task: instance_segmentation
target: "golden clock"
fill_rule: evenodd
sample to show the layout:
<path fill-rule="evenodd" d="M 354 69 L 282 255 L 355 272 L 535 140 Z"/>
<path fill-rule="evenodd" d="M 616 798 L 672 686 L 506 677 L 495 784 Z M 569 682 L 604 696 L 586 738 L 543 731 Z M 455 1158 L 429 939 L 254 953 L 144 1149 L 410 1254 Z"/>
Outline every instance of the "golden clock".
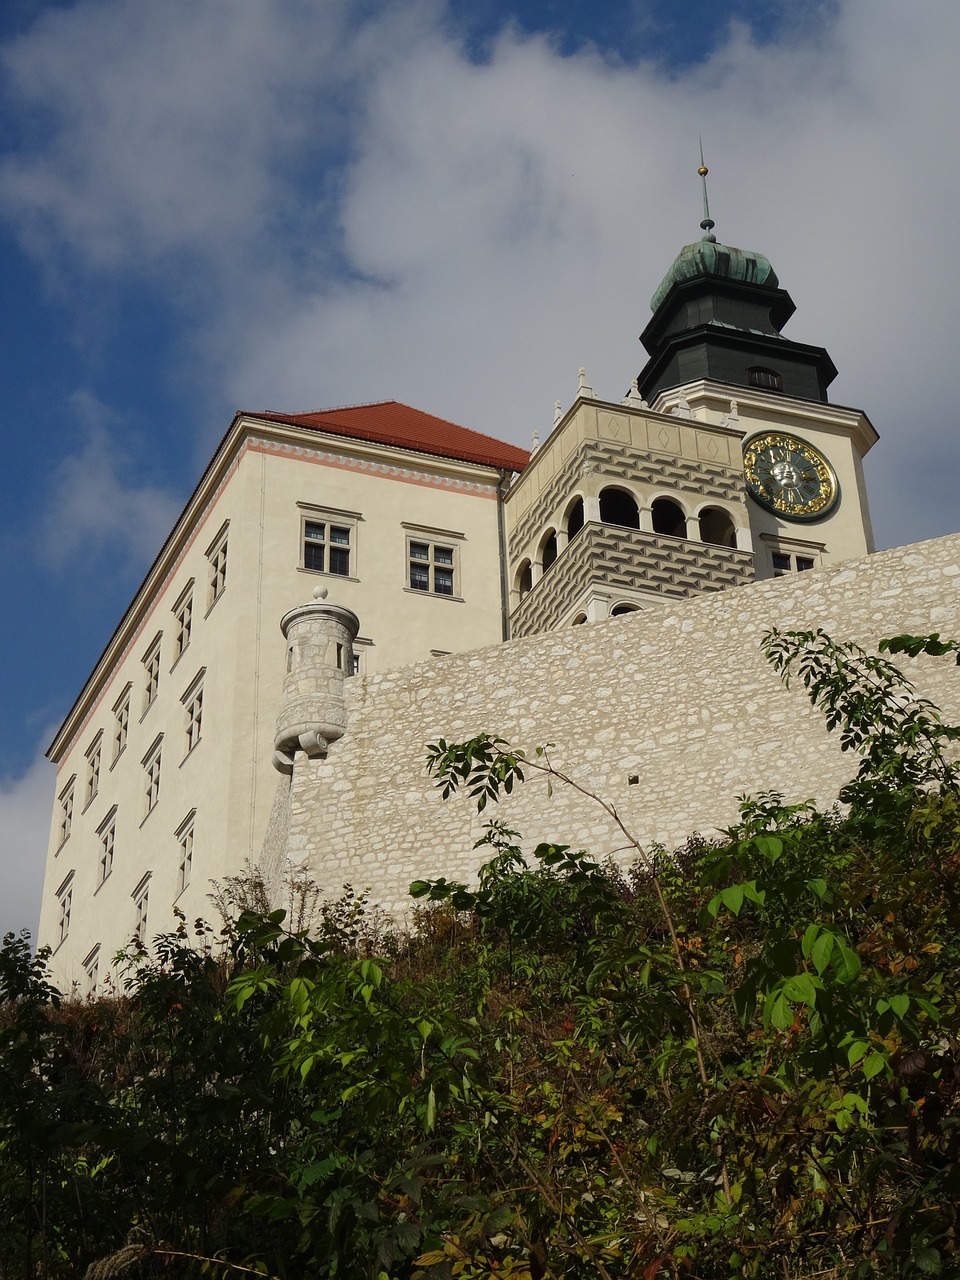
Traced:
<path fill-rule="evenodd" d="M 810 521 L 822 518 L 833 508 L 839 498 L 839 485 L 835 471 L 822 453 L 808 442 L 784 432 L 767 431 L 756 434 L 744 442 L 744 473 L 748 492 L 762 507 L 787 520 Z"/>

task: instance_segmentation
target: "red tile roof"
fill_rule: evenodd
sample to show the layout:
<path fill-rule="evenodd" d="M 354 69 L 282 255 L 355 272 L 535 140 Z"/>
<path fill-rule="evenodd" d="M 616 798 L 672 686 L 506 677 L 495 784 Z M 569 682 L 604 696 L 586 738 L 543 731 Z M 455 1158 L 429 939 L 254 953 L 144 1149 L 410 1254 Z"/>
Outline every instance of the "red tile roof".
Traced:
<path fill-rule="evenodd" d="M 389 401 L 300 414 L 285 414 L 277 412 L 262 412 L 251 416 L 317 430 L 479 464 L 502 470 L 521 471 L 530 460 L 528 451 L 467 428 L 449 422 L 396 401 Z"/>

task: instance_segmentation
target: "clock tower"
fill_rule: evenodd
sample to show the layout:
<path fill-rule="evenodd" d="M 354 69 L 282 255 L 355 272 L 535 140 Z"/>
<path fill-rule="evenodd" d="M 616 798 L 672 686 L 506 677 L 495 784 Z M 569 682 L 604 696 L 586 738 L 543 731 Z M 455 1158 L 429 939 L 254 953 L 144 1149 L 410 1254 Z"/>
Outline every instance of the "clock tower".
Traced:
<path fill-rule="evenodd" d="M 682 249 L 652 297 L 653 314 L 640 339 L 649 357 L 636 382 L 640 394 L 651 410 L 737 428 L 742 437 L 744 489 L 758 577 L 776 576 L 870 553 L 874 547 L 861 461 L 878 437 L 864 412 L 828 403 L 827 390 L 837 371 L 826 350 L 786 338 L 781 331 L 796 308 L 765 255 L 718 243 L 706 201 L 706 166 L 700 165 L 704 186 L 703 238 Z"/>

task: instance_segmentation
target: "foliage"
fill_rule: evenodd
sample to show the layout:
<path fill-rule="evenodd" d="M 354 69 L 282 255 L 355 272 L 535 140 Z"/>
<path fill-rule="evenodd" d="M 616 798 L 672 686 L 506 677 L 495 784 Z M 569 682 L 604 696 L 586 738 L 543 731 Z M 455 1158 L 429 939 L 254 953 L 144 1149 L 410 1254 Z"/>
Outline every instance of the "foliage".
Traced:
<path fill-rule="evenodd" d="M 292 917 L 271 907 L 253 875 L 226 886 L 220 901 L 235 908 L 220 955 L 208 926 L 179 919 L 174 932 L 124 957 L 123 992 L 84 1002 L 62 1000 L 47 982 L 46 957 L 9 935 L 0 954 L 0 1277 L 241 1276 L 406 1280 L 583 1278 L 910 1277 L 957 1275 L 960 1190 L 960 797 L 954 729 L 886 659 L 818 633 L 769 634 L 763 648 L 786 679 L 798 679 L 861 764 L 839 810 L 787 803 L 773 790 L 742 801 L 738 824 L 713 844 L 696 838 L 674 856 L 642 848 L 611 805 L 553 766 L 548 747 L 528 755 L 491 735 L 430 747 L 429 764 L 444 795 L 466 789 L 484 809 L 535 772 L 605 808 L 637 855 L 623 870 L 562 844 L 541 842 L 531 852 L 503 821 L 488 822 L 476 884 L 423 879 L 410 888 L 419 905 L 415 935 L 392 934 L 362 893 L 323 903 L 300 883 Z M 955 641 L 900 636 L 880 648 L 910 656 L 959 654 Z"/>

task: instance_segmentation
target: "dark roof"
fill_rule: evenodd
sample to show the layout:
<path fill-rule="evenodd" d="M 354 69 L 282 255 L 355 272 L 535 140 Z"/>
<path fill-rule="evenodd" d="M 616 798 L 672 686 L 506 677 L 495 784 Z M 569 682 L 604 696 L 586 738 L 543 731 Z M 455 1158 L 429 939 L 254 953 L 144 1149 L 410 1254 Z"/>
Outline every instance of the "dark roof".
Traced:
<path fill-rule="evenodd" d="M 388 401 L 300 414 L 265 412 L 250 415 L 257 417 L 325 432 L 479 464 L 500 470 L 520 472 L 527 465 L 530 455 L 527 451 L 489 436 L 444 420 L 396 401 Z"/>

